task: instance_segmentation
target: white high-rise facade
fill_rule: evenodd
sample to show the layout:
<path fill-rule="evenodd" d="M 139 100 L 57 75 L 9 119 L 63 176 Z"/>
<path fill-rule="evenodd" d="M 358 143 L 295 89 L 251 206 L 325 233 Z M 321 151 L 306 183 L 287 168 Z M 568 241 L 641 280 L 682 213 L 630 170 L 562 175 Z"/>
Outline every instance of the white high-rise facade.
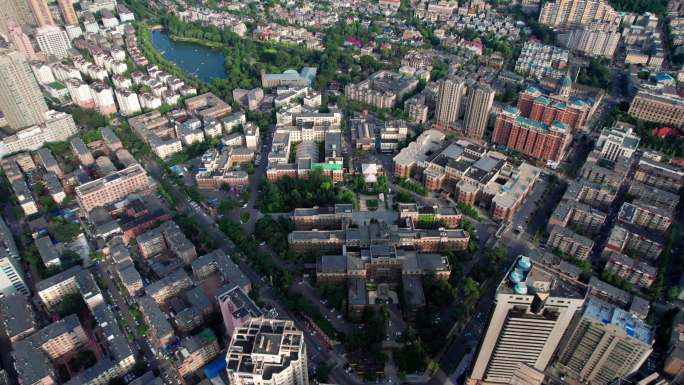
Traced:
<path fill-rule="evenodd" d="M 232 385 L 309 385 L 306 346 L 303 333 L 295 327 L 293 321 L 262 318 L 253 318 L 235 330 L 228 348 L 226 359 L 228 376 Z"/>
<path fill-rule="evenodd" d="M 64 58 L 68 56 L 68 51 L 72 46 L 69 38 L 66 32 L 59 27 L 52 25 L 47 25 L 37 29 L 35 36 L 41 51 L 49 55 L 52 55 L 59 59 Z"/>
<path fill-rule="evenodd" d="M 0 298 L 12 294 L 18 293 L 27 296 L 30 294 L 29 290 L 24 280 L 23 272 L 21 268 L 19 252 L 14 241 L 12 234 L 2 217 L 0 217 Z"/>

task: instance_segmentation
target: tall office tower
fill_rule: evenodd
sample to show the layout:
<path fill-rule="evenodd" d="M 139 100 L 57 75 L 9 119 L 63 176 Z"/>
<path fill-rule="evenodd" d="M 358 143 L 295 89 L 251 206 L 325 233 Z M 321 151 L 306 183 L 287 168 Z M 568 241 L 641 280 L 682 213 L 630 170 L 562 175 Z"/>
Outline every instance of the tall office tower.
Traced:
<path fill-rule="evenodd" d="M 59 27 L 54 25 L 47 25 L 38 28 L 35 33 L 35 37 L 42 52 L 60 59 L 64 58 L 68 56 L 68 51 L 71 47 L 71 43 L 66 31 Z"/>
<path fill-rule="evenodd" d="M 0 298 L 11 294 L 18 293 L 28 296 L 30 293 L 25 283 L 22 269 L 20 263 L 20 256 L 12 234 L 9 228 L 0 216 Z"/>
<path fill-rule="evenodd" d="M 437 126 L 443 129 L 446 129 L 457 121 L 460 115 L 460 107 L 466 86 L 464 79 L 460 78 L 450 78 L 444 80 L 439 87 L 438 97 L 435 115 Z"/>
<path fill-rule="evenodd" d="M 615 10 L 605 0 L 557 0 L 552 2 L 547 2 L 542 8 L 540 12 L 539 19 L 539 23 L 553 27 L 562 27 L 585 26 L 595 22 L 605 22 L 613 24 L 618 24 L 619 20 L 619 16 Z"/>
<path fill-rule="evenodd" d="M 23 31 L 20 26 L 13 22 L 8 23 L 8 34 L 10 41 L 16 50 L 24 55 L 27 59 L 31 60 L 36 58 L 36 55 L 32 45 L 27 35 Z"/>
<path fill-rule="evenodd" d="M 54 22 L 51 13 L 46 0 L 28 0 L 32 11 L 38 26 L 54 25 Z"/>
<path fill-rule="evenodd" d="M 4 33 L 8 33 L 8 24 L 13 21 L 23 28 L 27 30 L 35 27 L 36 22 L 27 0 L 3 0 L 0 7 L 0 32 Z"/>
<path fill-rule="evenodd" d="M 644 321 L 613 305 L 591 297 L 587 302 L 584 312 L 559 355 L 558 365 L 566 375 L 582 383 L 599 384 L 606 384 L 617 378 L 621 378 L 637 371 L 651 353 L 654 340 L 654 332 Z"/>
<path fill-rule="evenodd" d="M 36 80 L 26 59 L 20 54 L 15 51 L 4 49 L 0 49 L 0 95 L 0 110 L 2 110 L 9 125 L 13 130 L 18 131 L 23 128 L 45 122 L 45 114 L 48 109 Z"/>
<path fill-rule="evenodd" d="M 479 83 L 469 91 L 464 119 L 464 124 L 466 135 L 471 138 L 482 139 L 489 118 L 489 114 L 495 97 L 495 91 L 488 85 L 483 83 Z"/>
<path fill-rule="evenodd" d="M 585 285 L 572 279 L 560 272 L 524 256 L 520 255 L 497 289 L 495 300 L 488 327 L 480 344 L 469 379 L 468 384 L 495 383 L 508 384 L 518 368 L 519 364 L 524 364 L 543 372 L 549 363 L 574 315 L 583 305 L 587 290 Z"/>
<path fill-rule="evenodd" d="M 79 23 L 78 18 L 75 11 L 71 0 L 58 0 L 58 6 L 62 15 L 63 19 L 65 25 L 78 25 Z"/>
<path fill-rule="evenodd" d="M 306 346 L 303 333 L 295 327 L 293 321 L 262 318 L 253 318 L 243 325 L 237 328 L 231 339 L 226 358 L 228 376 L 231 384 L 236 385 L 258 384 L 263 385 L 277 385 L 281 384 L 298 385 L 309 385 Z"/>

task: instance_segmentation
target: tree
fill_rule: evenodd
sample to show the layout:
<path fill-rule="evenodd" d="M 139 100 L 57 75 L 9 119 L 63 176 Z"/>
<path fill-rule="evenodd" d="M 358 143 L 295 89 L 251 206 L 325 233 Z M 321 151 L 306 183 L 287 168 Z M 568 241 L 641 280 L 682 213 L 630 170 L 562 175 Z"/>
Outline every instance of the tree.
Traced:
<path fill-rule="evenodd" d="M 57 306 L 57 310 L 58 314 L 62 317 L 69 315 L 78 313 L 85 309 L 86 305 L 81 295 L 79 294 L 67 294 Z"/>
<path fill-rule="evenodd" d="M 68 222 L 61 218 L 51 219 L 48 223 L 48 232 L 59 242 L 68 242 L 73 240 L 79 235 L 81 231 L 81 227 L 78 223 L 74 223 Z"/>
<path fill-rule="evenodd" d="M 82 368 L 86 369 L 92 366 L 97 362 L 97 358 L 93 352 L 89 350 L 82 350 L 75 355 L 70 362 L 69 365 L 72 369 L 77 370 Z"/>

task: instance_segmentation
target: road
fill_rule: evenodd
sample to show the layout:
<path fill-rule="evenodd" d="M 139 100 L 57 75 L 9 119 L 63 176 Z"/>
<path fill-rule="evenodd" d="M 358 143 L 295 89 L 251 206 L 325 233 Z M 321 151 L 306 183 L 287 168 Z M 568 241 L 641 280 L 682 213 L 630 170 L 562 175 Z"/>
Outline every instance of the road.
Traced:
<path fill-rule="evenodd" d="M 159 369 L 163 380 L 166 384 L 173 385 L 180 383 L 180 379 L 177 372 L 167 360 L 161 356 L 157 356 L 152 352 L 150 344 L 146 337 L 140 335 L 136 327 L 136 321 L 128 309 L 128 302 L 133 303 L 134 300 L 120 292 L 119 287 L 110 274 L 112 266 L 108 262 L 104 262 L 91 267 L 91 272 L 105 282 L 107 289 L 103 291 L 108 298 L 107 302 L 114 305 L 112 309 L 118 318 L 125 320 L 128 327 L 121 331 L 132 337 L 132 349 L 142 355 L 150 370 Z"/>

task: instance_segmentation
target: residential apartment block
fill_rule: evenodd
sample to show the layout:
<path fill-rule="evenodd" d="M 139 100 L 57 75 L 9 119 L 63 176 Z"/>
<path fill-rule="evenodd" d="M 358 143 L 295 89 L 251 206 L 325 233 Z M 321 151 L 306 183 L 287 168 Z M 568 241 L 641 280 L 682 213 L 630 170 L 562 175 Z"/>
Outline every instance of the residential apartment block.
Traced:
<path fill-rule="evenodd" d="M 582 202 L 562 200 L 556 207 L 552 213 L 547 225 L 547 230 L 550 232 L 553 226 L 568 227 L 572 229 L 577 229 L 584 233 L 593 235 L 598 234 L 603 226 L 606 222 L 607 217 L 606 213 Z"/>
<path fill-rule="evenodd" d="M 115 203 L 134 192 L 149 193 L 151 188 L 149 179 L 146 172 L 139 163 L 111 174 L 105 177 L 91 181 L 76 187 L 75 192 L 80 206 L 87 212 L 89 212 L 96 207 L 104 206 L 110 204 Z"/>
<path fill-rule="evenodd" d="M 216 296 L 221 312 L 226 331 L 229 337 L 232 337 L 237 329 L 253 318 L 259 318 L 263 316 L 261 310 L 241 287 L 233 284 L 227 284 L 219 289 Z"/>
<path fill-rule="evenodd" d="M 519 109 L 508 106 L 498 116 L 495 123 L 495 128 L 492 137 L 492 142 L 518 151 L 527 156 L 543 161 L 559 162 L 564 159 L 568 147 L 572 139 L 570 128 L 563 123 L 557 121 L 549 125 L 522 116 Z"/>
<path fill-rule="evenodd" d="M 205 329 L 197 334 L 180 340 L 180 346 L 172 358 L 172 361 L 178 372 L 181 378 L 193 373 L 206 365 L 218 355 L 220 349 L 216 337 L 210 329 Z"/>
<path fill-rule="evenodd" d="M 619 16 L 617 12 L 605 1 L 601 0 L 556 0 L 556 1 L 545 3 L 540 12 L 539 19 L 539 23 L 553 27 L 573 27 L 587 25 L 596 22 L 605 22 L 611 24 L 617 24 Z"/>
<path fill-rule="evenodd" d="M 672 223 L 674 218 L 673 211 L 653 205 L 646 201 L 639 199 L 630 202 L 624 202 L 618 214 L 618 219 L 622 222 L 631 224 L 637 227 L 661 233 L 665 233 Z"/>
<path fill-rule="evenodd" d="M 656 158 L 648 158 L 644 155 L 639 162 L 634 176 L 634 180 L 659 189 L 673 193 L 677 193 L 684 185 L 684 168 L 676 165 L 663 162 Z"/>
<path fill-rule="evenodd" d="M 345 86 L 345 96 L 351 100 L 365 103 L 378 108 L 392 108 L 408 94 L 415 90 L 418 84 L 418 80 L 413 78 L 407 78 L 397 73 L 383 70 L 370 75 L 368 79 L 356 84 L 350 83 Z"/>
<path fill-rule="evenodd" d="M 649 288 L 655 281 L 657 274 L 657 268 L 647 262 L 631 258 L 623 254 L 606 249 L 603 254 L 603 258 L 607 259 L 604 270 L 617 276 L 632 284 L 642 288 Z"/>
<path fill-rule="evenodd" d="M 555 250 L 557 250 L 570 257 L 580 260 L 586 260 L 589 256 L 594 244 L 592 240 L 575 232 L 568 228 L 556 225 L 551 227 L 551 231 L 547 242 L 547 246 Z"/>

